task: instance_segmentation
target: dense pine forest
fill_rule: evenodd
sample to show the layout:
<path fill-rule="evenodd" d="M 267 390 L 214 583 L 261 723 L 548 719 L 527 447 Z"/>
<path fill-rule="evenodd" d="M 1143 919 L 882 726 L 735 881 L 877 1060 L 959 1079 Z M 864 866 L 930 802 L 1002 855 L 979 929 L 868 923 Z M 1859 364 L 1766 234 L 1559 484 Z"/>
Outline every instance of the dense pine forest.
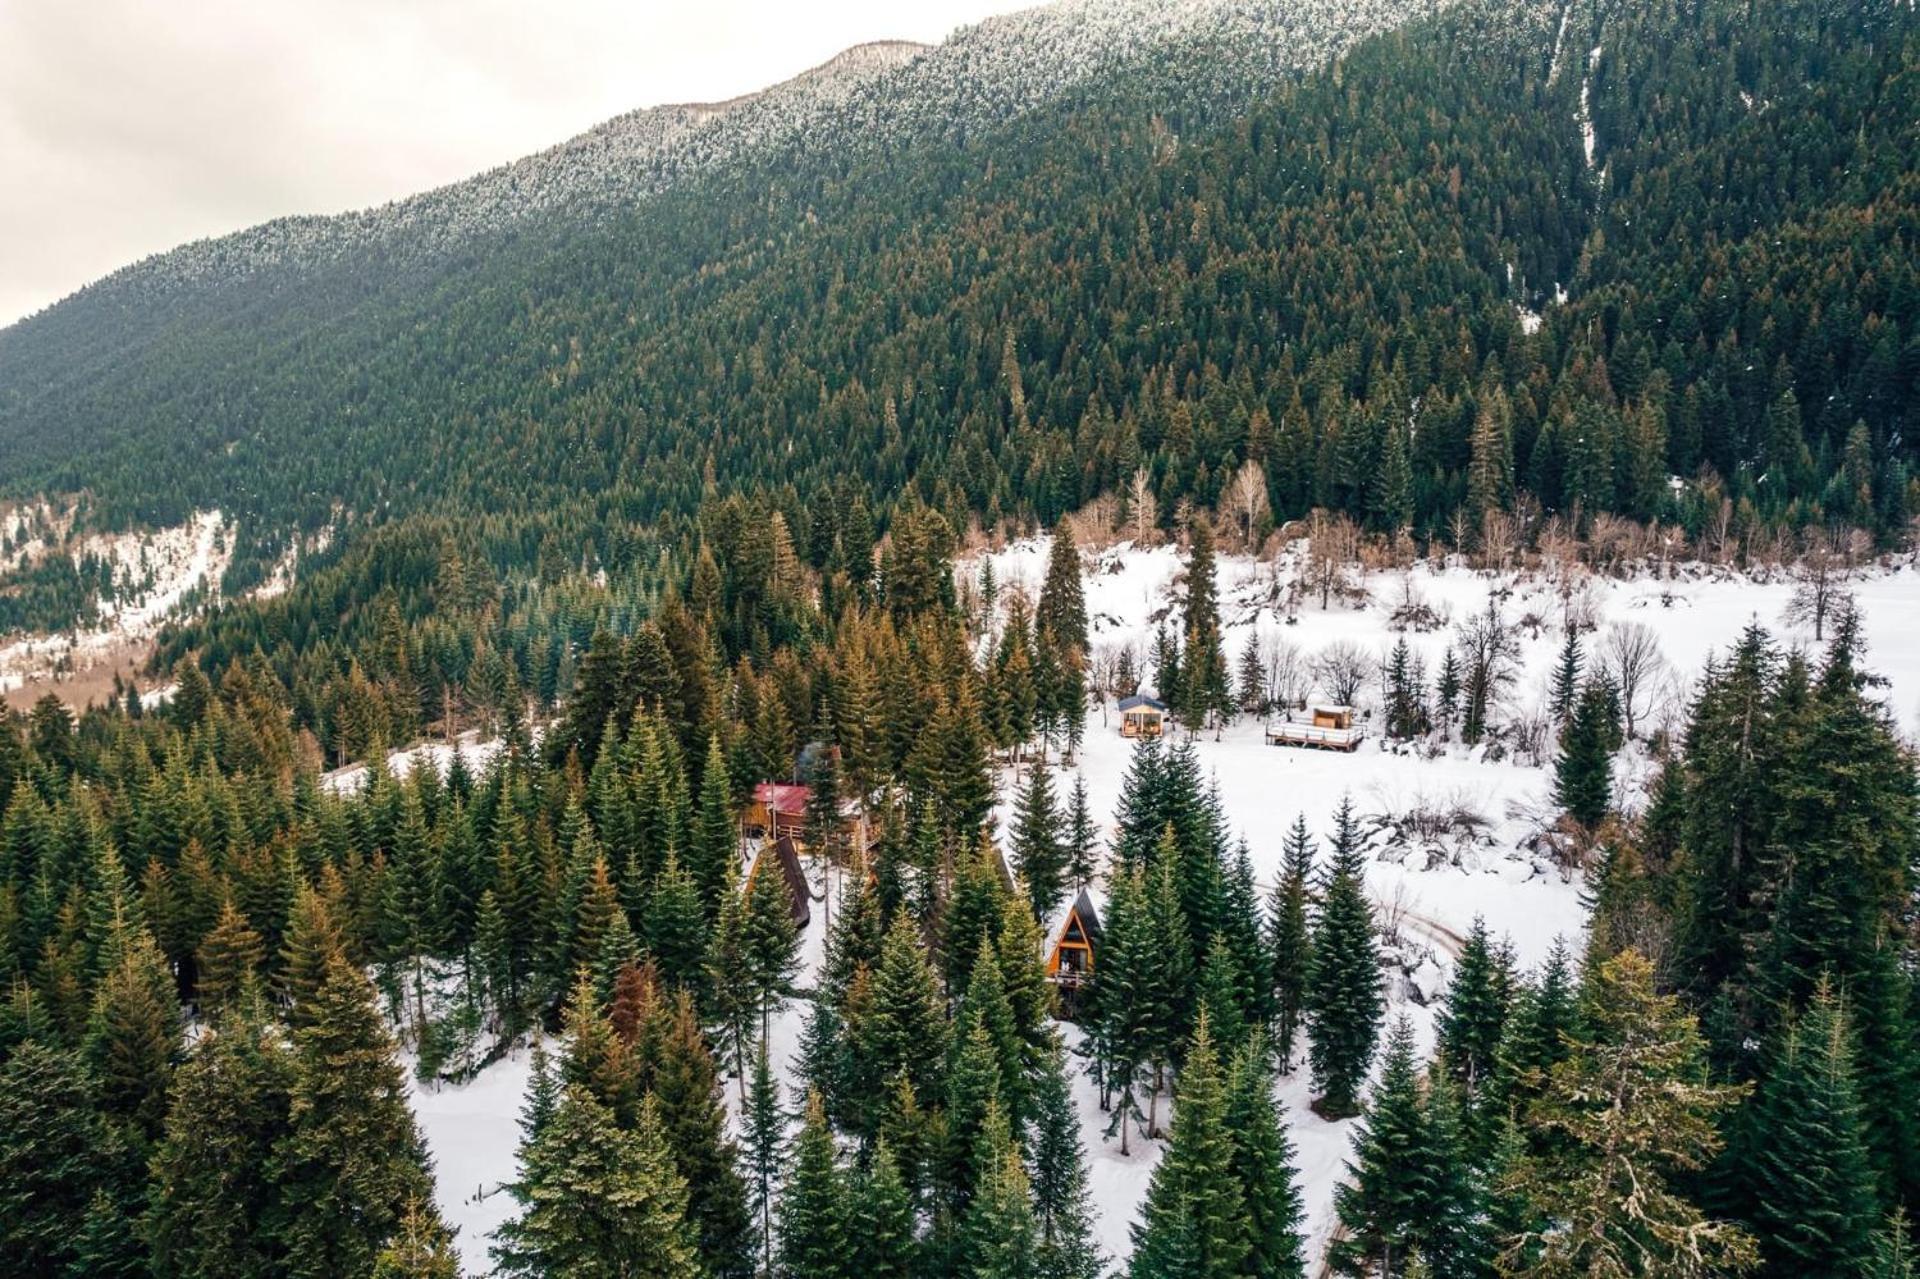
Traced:
<path fill-rule="evenodd" d="M 225 600 L 166 629 L 140 684 L 77 714 L 52 695 L 0 726 L 0 1273 L 39 1276 L 455 1276 L 461 1267 L 406 1081 L 462 1083 L 516 1051 L 533 1053 L 510 1216 L 488 1254 L 506 1276 L 1141 1278 L 1315 1275 L 1281 1085 L 1305 1079 L 1320 1117 L 1359 1120 L 1326 1266 L 1356 1276 L 1913 1276 L 1920 1179 L 1920 789 L 1845 590 L 1802 573 L 1812 648 L 1753 627 L 1700 676 L 1674 729 L 1647 725 L 1571 617 L 1538 750 L 1551 765 L 1553 855 L 1584 887 L 1589 930 L 1533 969 L 1478 926 L 1451 963 L 1430 1058 L 1389 1001 L 1359 812 L 1292 828 L 1278 876 L 1260 877 L 1195 743 L 1304 699 L 1225 641 L 1216 553 L 1301 537 L 1302 589 L 1326 607 L 1362 566 L 1454 551 L 1479 565 L 1858 558 L 1909 544 L 1920 373 L 1914 10 L 1881 3 L 1463 3 L 1330 46 L 1330 65 L 1276 67 L 1236 43 L 1242 11 L 1029 108 L 844 146 L 749 148 L 610 212 L 516 222 L 437 257 L 297 264 L 145 291 L 107 283 L 0 335 L 0 472 L 15 495 L 57 494 L 85 529 L 174 522 L 216 506 L 236 522 Z M 1380 691 L 1375 731 L 1394 749 L 1520 752 L 1511 630 L 1495 592 L 1428 671 L 1406 649 L 1316 676 L 1337 702 Z M 1182 576 L 1151 650 L 1098 661 L 1076 533 L 1178 544 Z M 765 781 L 802 781 L 824 959 L 803 981 L 795 901 L 770 853 L 742 856 L 741 821 Z M 1168 708 L 1168 739 L 1134 746 L 1112 823 L 1063 779 L 1109 700 L 1148 684 Z M 7 629 L 82 621 L 113 584 L 101 563 L 52 554 L 10 573 L 0 608 Z M 1089 1141 L 1163 1146 L 1124 1257 L 1103 1254 L 1089 1184 Z M 955 566 L 971 533 L 1052 527 L 1045 581 L 1028 594 Z M 1051 979 L 1047 931 L 1083 888 L 1101 899 L 1100 961 L 1083 987 Z M 388 770 L 388 750 L 471 731 L 499 747 L 486 764 Z M 798 1078 L 772 1064 L 773 1025 L 804 1014 Z M 1615 769 L 1652 760 L 1646 804 L 1622 805 Z M 248 597 L 292 548 L 300 571 L 284 593 Z M 1106 1130 L 1085 1131 L 1074 1092 L 1091 1085 Z M 364 787 L 325 773 L 363 760 Z"/>

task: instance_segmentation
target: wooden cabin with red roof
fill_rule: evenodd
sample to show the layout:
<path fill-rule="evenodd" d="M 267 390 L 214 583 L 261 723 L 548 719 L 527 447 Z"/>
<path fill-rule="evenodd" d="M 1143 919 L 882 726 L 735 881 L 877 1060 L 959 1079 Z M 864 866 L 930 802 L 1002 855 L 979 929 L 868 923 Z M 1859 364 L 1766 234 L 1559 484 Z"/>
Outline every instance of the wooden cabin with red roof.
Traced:
<path fill-rule="evenodd" d="M 802 853 L 806 851 L 808 832 L 808 806 L 811 799 L 811 788 L 804 784 L 763 782 L 756 785 L 742 820 L 742 835 L 749 840 L 774 840 L 791 837 Z M 863 854 L 868 848 L 870 831 L 865 813 L 857 803 L 848 800 L 840 807 L 844 851 Z"/>

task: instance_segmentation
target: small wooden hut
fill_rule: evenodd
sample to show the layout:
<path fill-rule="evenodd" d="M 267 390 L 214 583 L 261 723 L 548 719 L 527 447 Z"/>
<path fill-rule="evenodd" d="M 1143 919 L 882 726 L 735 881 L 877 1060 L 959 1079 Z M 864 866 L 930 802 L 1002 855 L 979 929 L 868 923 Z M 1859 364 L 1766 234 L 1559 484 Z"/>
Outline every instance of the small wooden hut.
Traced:
<path fill-rule="evenodd" d="M 1159 738 L 1163 735 L 1168 707 L 1165 703 L 1152 696 L 1137 693 L 1120 701 L 1117 706 L 1121 716 L 1120 731 L 1123 738 Z"/>
<path fill-rule="evenodd" d="M 810 833 L 808 807 L 812 793 L 811 788 L 803 784 L 765 782 L 757 784 L 742 819 L 742 834 L 749 839 L 775 839 L 789 836 L 804 850 Z M 856 801 L 844 801 L 841 806 L 841 841 L 844 848 L 855 853 L 863 853 L 870 844 L 871 828 L 863 810 Z"/>

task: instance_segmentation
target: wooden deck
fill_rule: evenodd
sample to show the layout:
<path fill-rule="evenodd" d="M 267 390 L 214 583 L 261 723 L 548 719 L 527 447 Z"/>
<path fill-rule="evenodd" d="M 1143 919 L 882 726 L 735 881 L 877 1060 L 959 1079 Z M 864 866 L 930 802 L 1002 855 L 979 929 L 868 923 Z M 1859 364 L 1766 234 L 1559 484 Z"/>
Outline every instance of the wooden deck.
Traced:
<path fill-rule="evenodd" d="M 1324 727 L 1306 723 L 1285 722 L 1266 728 L 1265 738 L 1268 745 L 1354 752 L 1365 738 L 1365 730 L 1359 727 L 1343 728 Z"/>

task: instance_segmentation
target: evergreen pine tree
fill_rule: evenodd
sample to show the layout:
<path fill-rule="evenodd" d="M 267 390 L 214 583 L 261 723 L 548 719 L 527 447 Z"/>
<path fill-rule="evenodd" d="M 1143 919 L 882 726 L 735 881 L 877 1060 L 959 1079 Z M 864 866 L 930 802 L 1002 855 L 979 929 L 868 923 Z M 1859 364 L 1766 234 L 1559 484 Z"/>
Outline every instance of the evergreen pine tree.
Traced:
<path fill-rule="evenodd" d="M 1330 1250 L 1330 1261 L 1338 1274 L 1394 1277 L 1403 1273 L 1409 1252 L 1423 1242 L 1439 1197 L 1438 1171 L 1414 1054 L 1411 1023 L 1403 1016 L 1396 1021 L 1388 1037 L 1381 1076 L 1372 1093 L 1354 1141 L 1354 1159 L 1348 1163 L 1349 1180 L 1335 1188 L 1335 1202 L 1343 1233 Z"/>
<path fill-rule="evenodd" d="M 1015 813 L 1012 846 L 1014 869 L 1026 887 L 1030 905 L 1036 918 L 1045 920 L 1057 905 L 1065 889 L 1069 865 L 1068 849 L 1063 845 L 1060 817 L 1056 807 L 1049 771 L 1037 760 L 1028 765 L 1026 785 L 1022 788 Z"/>
<path fill-rule="evenodd" d="M 458 1261 L 452 1249 L 450 1236 L 434 1215 L 417 1201 L 410 1205 L 393 1240 L 378 1256 L 373 1272 L 373 1279 L 459 1279 Z"/>
<path fill-rule="evenodd" d="M 1334 1119 L 1358 1113 L 1358 1093 L 1374 1054 L 1384 1003 L 1370 907 L 1365 894 L 1363 861 L 1349 797 L 1338 811 L 1328 879 L 1311 941 L 1312 963 L 1305 1002 L 1310 1040 L 1310 1060 L 1319 1097 L 1315 1104 L 1321 1115 Z"/>
<path fill-rule="evenodd" d="M 1261 1279 L 1304 1279 L 1306 1267 L 1301 1229 L 1305 1210 L 1293 1168 L 1294 1151 L 1274 1098 L 1269 1056 L 1262 1037 L 1257 1035 L 1235 1055 L 1229 1077 L 1224 1125 L 1233 1138 L 1232 1166 L 1241 1188 L 1247 1214 L 1249 1251 L 1239 1273 Z"/>
<path fill-rule="evenodd" d="M 522 1211 L 499 1230 L 493 1253 L 501 1274 L 539 1279 L 557 1275 L 621 1276 L 636 1279 L 694 1279 L 705 1274 L 686 1215 L 686 1184 L 677 1173 L 652 1099 L 642 1105 L 635 1128 L 622 1130 L 609 1110 L 583 1087 L 568 1087 L 550 1121 L 522 1153 L 520 1180 L 512 1189 Z"/>
<path fill-rule="evenodd" d="M 143 1233 L 149 1244 L 154 1279 L 266 1279 L 284 1266 L 270 1224 L 276 1201 L 272 1155 L 289 1125 L 291 1062 L 278 1029 L 255 1010 L 242 1006 L 231 1010 L 212 1031 L 202 1036 L 174 1078 L 165 1132 L 151 1159 L 151 1193 Z"/>
<path fill-rule="evenodd" d="M 1492 945 L 1483 919 L 1477 915 L 1454 967 L 1444 1008 L 1438 1020 L 1439 1051 L 1445 1068 L 1471 1097 L 1491 1078 L 1505 1033 L 1511 994 L 1511 976 L 1503 954 Z"/>
<path fill-rule="evenodd" d="M 0 1252 L 9 1271 L 25 1276 L 62 1276 L 78 1258 L 77 1225 L 93 1214 L 96 1198 L 104 1196 L 109 1205 L 130 1203 L 138 1184 L 138 1167 L 118 1127 L 107 1122 L 81 1056 L 28 1040 L 0 1064 L 0 1228 Z"/>
<path fill-rule="evenodd" d="M 1220 1279 L 1241 1274 L 1251 1246 L 1244 1194 L 1235 1169 L 1235 1135 L 1227 1126 L 1227 1086 L 1203 1015 L 1180 1075 L 1171 1133 L 1165 1154 L 1154 1172 L 1140 1219 L 1133 1228 L 1134 1253 L 1128 1274 L 1135 1279 Z"/>
<path fill-rule="evenodd" d="M 143 1148 L 160 1135 L 166 1115 L 166 1095 L 179 1049 L 180 1016 L 171 975 L 159 950 L 142 926 L 119 947 L 119 954 L 98 987 L 87 1028 L 86 1054 L 98 1086 L 100 1103 L 106 1112 L 126 1124 L 137 1146 Z"/>
<path fill-rule="evenodd" d="M 738 842 L 738 837 L 726 758 L 719 735 L 709 737 L 708 749 L 701 779 L 698 804 L 690 840 L 687 867 L 698 888 L 707 919 L 710 923 L 717 914 L 728 886 Z"/>
<path fill-rule="evenodd" d="M 264 953 L 262 940 L 229 896 L 222 904 L 221 912 L 214 928 L 201 942 L 197 955 L 197 994 L 202 1012 L 210 1016 L 215 1015 L 237 997 L 247 979 L 257 975 Z"/>
<path fill-rule="evenodd" d="M 281 1235 L 291 1275 L 314 1277 L 366 1273 L 396 1231 L 411 1203 L 431 1203 L 433 1188 L 425 1147 L 414 1122 L 392 1044 L 364 975 L 337 956 L 313 1001 L 308 1022 L 295 1030 L 290 1098 L 290 1128 L 278 1147 L 278 1163 L 284 1215 Z"/>
<path fill-rule="evenodd" d="M 1741 1125 L 1742 1138 L 1733 1147 L 1749 1208 L 1745 1216 L 1760 1246 L 1764 1275 L 1777 1276 L 1864 1274 L 1871 1265 L 1874 1232 L 1879 1222 L 1879 1196 L 1865 1142 L 1854 1074 L 1851 1032 L 1839 998 L 1822 986 L 1803 1015 L 1785 1028 Z"/>
<path fill-rule="evenodd" d="M 1049 553 L 1048 566 L 1036 608 L 1035 629 L 1043 644 L 1050 644 L 1057 651 L 1061 666 L 1074 671 L 1076 680 L 1089 648 L 1087 615 L 1079 556 L 1070 524 L 1063 520 L 1055 526 Z"/>
<path fill-rule="evenodd" d="M 675 852 L 669 850 L 664 864 L 653 885 L 645 918 L 645 946 L 663 980 L 680 985 L 696 993 L 702 992 L 705 980 L 704 962 L 707 943 L 705 913 L 697 883 L 691 873 L 682 867 Z"/>
<path fill-rule="evenodd" d="M 1070 1091 L 1064 1056 L 1057 1043 L 1044 1055 L 1034 1081 L 1028 1145 L 1037 1237 L 1034 1273 L 1042 1279 L 1097 1279 L 1102 1260 L 1094 1238 L 1094 1226 L 1078 1118 Z"/>
<path fill-rule="evenodd" d="M 1556 724 L 1563 728 L 1567 726 L 1575 710 L 1579 696 L 1584 657 L 1578 628 L 1569 620 L 1565 626 L 1563 644 L 1550 678 L 1549 695 L 1549 710 Z"/>
<path fill-rule="evenodd" d="M 879 968 L 874 977 L 871 1011 L 859 1031 L 861 1048 L 877 1078 L 888 1079 L 903 1074 L 918 1095 L 938 1097 L 947 1039 L 946 1006 L 913 924 L 904 916 L 896 919 L 887 936 Z"/>
<path fill-rule="evenodd" d="M 1308 915 L 1308 889 L 1315 849 L 1303 815 L 1297 816 L 1283 844 L 1283 866 L 1272 897 L 1267 950 L 1271 963 L 1276 1052 L 1282 1070 L 1291 1072 L 1296 1041 L 1304 1016 L 1308 977 L 1311 971 L 1311 937 Z"/>
<path fill-rule="evenodd" d="M 816 1095 L 809 1098 L 802 1127 L 795 1143 L 792 1171 L 781 1199 L 779 1227 L 779 1274 L 785 1279 L 851 1279 L 847 1192 L 822 1100 Z"/>
<path fill-rule="evenodd" d="M 1266 687 L 1265 674 L 1259 650 L 1257 634 L 1249 634 L 1242 648 L 1236 680 L 1237 706 L 1242 714 L 1253 716 L 1266 715 L 1271 705 Z"/>
<path fill-rule="evenodd" d="M 691 996 L 683 991 L 675 1000 L 655 1050 L 650 1093 L 675 1169 L 687 1185 L 686 1217 L 694 1235 L 704 1272 L 718 1279 L 743 1279 L 752 1274 L 752 1243 L 746 1189 L 740 1175 L 737 1149 L 727 1132 L 727 1116 L 720 1101 L 718 1081 Z"/>
<path fill-rule="evenodd" d="M 1671 1178 L 1700 1170 L 1721 1148 L 1715 1118 L 1735 1104 L 1741 1089 L 1705 1082 L 1705 1041 L 1676 998 L 1655 991 L 1651 963 L 1629 949 L 1595 969 L 1586 998 L 1589 1026 L 1553 1071 L 1545 1094 L 1530 1110 L 1530 1122 L 1545 1140 L 1540 1153 L 1523 1161 L 1513 1183 L 1541 1227 L 1508 1241 L 1500 1263 L 1510 1274 L 1541 1275 L 1607 1273 L 1696 1279 L 1750 1268 L 1757 1256 L 1752 1239 L 1733 1225 L 1711 1219 L 1679 1192 Z"/>
<path fill-rule="evenodd" d="M 1069 801 L 1066 834 L 1069 876 L 1074 887 L 1083 887 L 1093 881 L 1099 834 L 1092 819 L 1084 775 L 1077 772 Z"/>
<path fill-rule="evenodd" d="M 784 879 L 770 856 L 762 860 L 760 872 L 751 876 L 739 925 L 739 971 L 715 975 L 718 980 L 743 982 L 750 994 L 761 1022 L 761 1034 L 766 1035 L 773 1011 L 782 1004 L 788 994 L 797 961 L 798 936 Z"/>
<path fill-rule="evenodd" d="M 1603 681 L 1590 680 L 1582 689 L 1555 764 L 1554 798 L 1576 822 L 1591 830 L 1606 816 L 1611 800 L 1612 774 L 1607 687 Z"/>
<path fill-rule="evenodd" d="M 888 1143 L 883 1137 L 875 1142 L 866 1170 L 855 1176 L 848 1192 L 848 1229 L 852 1246 L 850 1274 L 863 1279 L 908 1279 L 916 1273 L 918 1253 L 912 1197 Z"/>
<path fill-rule="evenodd" d="M 1029 1279 L 1037 1273 L 1037 1237 L 1028 1176 L 1017 1149 L 1002 1120 L 983 1129 L 974 1161 L 979 1170 L 961 1229 L 962 1273 L 972 1279 Z"/>
<path fill-rule="evenodd" d="M 773 1207 L 787 1148 L 786 1132 L 788 1117 L 782 1106 L 779 1086 L 772 1073 L 767 1044 L 763 1038 L 756 1054 L 753 1078 L 743 1118 L 749 1205 L 759 1230 L 761 1267 L 771 1271 L 774 1245 Z"/>

